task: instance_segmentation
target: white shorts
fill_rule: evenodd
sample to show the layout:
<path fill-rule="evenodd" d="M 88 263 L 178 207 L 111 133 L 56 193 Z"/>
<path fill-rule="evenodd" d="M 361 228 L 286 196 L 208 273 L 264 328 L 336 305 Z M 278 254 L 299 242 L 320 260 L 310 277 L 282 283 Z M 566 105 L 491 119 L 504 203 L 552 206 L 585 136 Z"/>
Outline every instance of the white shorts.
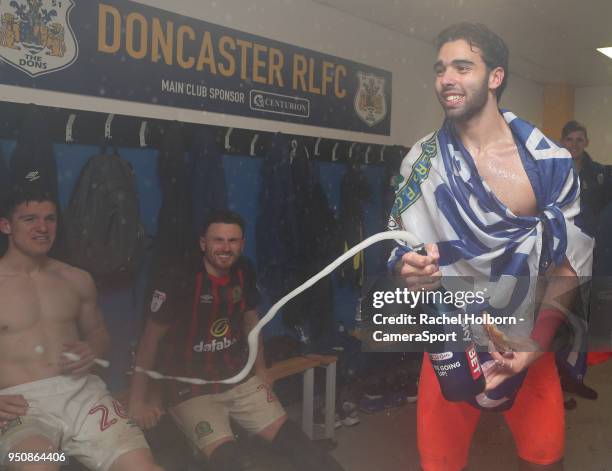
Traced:
<path fill-rule="evenodd" d="M 27 414 L 12 421 L 0 431 L 0 466 L 6 462 L 8 452 L 26 438 L 41 436 L 47 438 L 55 449 L 60 450 L 73 457 L 92 470 L 106 471 L 118 457 L 129 451 L 148 447 L 142 431 L 128 419 L 124 408 L 111 396 L 102 380 L 94 374 L 81 377 L 57 376 L 0 390 L 0 395 L 21 394 L 29 404 Z"/>
<path fill-rule="evenodd" d="M 230 417 L 240 424 L 247 432 L 257 433 L 286 415 L 285 411 L 272 390 L 255 375 L 247 381 L 221 393 L 202 395 L 189 399 L 170 408 L 170 413 L 175 422 L 195 447 L 201 450 L 218 441 L 234 437 L 230 424 Z"/>

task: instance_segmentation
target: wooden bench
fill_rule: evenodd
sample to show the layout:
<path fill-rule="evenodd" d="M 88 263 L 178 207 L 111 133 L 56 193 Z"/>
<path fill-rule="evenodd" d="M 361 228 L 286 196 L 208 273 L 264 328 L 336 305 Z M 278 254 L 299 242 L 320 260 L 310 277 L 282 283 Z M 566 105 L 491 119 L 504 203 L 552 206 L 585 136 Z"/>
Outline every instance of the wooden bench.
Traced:
<path fill-rule="evenodd" d="M 310 439 L 326 438 L 331 440 L 334 436 L 336 384 L 336 356 L 310 354 L 304 356 L 294 357 L 275 363 L 268 368 L 269 376 L 275 381 L 302 372 L 303 378 L 302 429 Z M 323 437 L 316 436 L 313 418 L 314 410 L 314 371 L 315 367 L 322 367 L 326 369 L 325 406 L 325 424 Z"/>
<path fill-rule="evenodd" d="M 270 378 L 275 381 L 300 373 L 303 374 L 302 428 L 309 438 L 314 439 L 327 438 L 332 439 L 334 435 L 336 383 L 336 356 L 310 354 L 305 356 L 293 357 L 273 364 L 268 370 Z M 325 422 L 324 433 L 322 437 L 315 433 L 313 417 L 314 411 L 314 371 L 316 367 L 326 368 L 325 407 Z M 114 395 L 122 404 L 128 405 L 129 392 L 126 390 Z M 154 393 L 162 394 L 157 388 L 153 388 Z"/>

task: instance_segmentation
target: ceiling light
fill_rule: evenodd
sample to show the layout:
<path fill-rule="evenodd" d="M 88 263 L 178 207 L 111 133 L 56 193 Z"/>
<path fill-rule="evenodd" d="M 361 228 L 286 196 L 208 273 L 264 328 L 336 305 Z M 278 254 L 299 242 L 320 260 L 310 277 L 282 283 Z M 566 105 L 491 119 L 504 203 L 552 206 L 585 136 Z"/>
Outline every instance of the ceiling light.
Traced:
<path fill-rule="evenodd" d="M 597 48 L 597 52 L 598 51 L 610 58 L 612 58 L 612 47 L 605 47 L 603 48 Z"/>

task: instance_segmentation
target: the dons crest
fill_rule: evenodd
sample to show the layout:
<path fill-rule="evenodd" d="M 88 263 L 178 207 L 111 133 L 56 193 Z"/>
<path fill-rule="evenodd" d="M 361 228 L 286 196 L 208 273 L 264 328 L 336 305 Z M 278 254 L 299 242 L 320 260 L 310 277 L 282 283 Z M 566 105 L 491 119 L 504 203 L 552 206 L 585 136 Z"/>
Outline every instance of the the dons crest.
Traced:
<path fill-rule="evenodd" d="M 368 73 L 358 72 L 359 85 L 354 102 L 354 107 L 357 114 L 367 125 L 371 127 L 377 124 L 383 120 L 387 113 L 387 109 L 385 91 L 385 78 L 376 76 Z"/>
<path fill-rule="evenodd" d="M 0 58 L 22 71 L 33 77 L 60 70 L 69 66 L 76 60 L 78 53 L 78 47 L 75 36 L 69 23 L 69 13 L 74 5 L 73 0 L 12 0 L 10 1 L 0 1 Z"/>

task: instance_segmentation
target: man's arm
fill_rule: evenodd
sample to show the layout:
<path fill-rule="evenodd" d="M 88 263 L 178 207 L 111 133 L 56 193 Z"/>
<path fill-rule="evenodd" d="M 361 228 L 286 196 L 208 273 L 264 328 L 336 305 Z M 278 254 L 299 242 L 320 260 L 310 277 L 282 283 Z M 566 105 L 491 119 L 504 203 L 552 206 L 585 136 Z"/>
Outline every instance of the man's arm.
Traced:
<path fill-rule="evenodd" d="M 128 410 L 130 415 L 139 426 L 145 429 L 155 426 L 163 413 L 160 404 L 155 404 L 147 405 L 146 402 L 147 387 L 149 379 L 147 375 L 143 372 L 134 370 L 130 390 Z M 169 325 L 158 322 L 148 319 L 142 336 L 138 345 L 135 360 L 135 368 L 146 370 L 152 370 L 155 366 L 155 360 L 157 356 L 160 341 L 168 330 Z"/>
<path fill-rule="evenodd" d="M 258 344 L 257 354 L 254 366 L 255 373 L 262 381 L 271 386 L 273 382 L 268 376 L 265 361 L 263 341 L 262 333 L 259 332 L 257 346 Z M 244 331 L 247 336 L 259 321 L 257 310 L 253 309 L 246 312 L 244 316 Z"/>
<path fill-rule="evenodd" d="M 565 321 L 566 315 L 565 313 L 570 311 L 573 305 L 575 296 L 580 282 L 566 257 L 560 266 L 554 266 L 547 274 L 547 284 L 543 299 L 541 304 L 541 308 L 532 333 L 531 338 L 537 342 L 542 351 L 547 351 L 558 328 Z"/>
<path fill-rule="evenodd" d="M 571 309 L 576 290 L 579 284 L 577 277 L 568 260 L 566 257 L 560 266 L 553 266 L 546 275 L 547 283 L 542 302 L 542 306 L 530 337 L 538 344 L 539 349 L 528 352 L 513 352 L 507 353 L 491 352 L 492 357 L 498 362 L 499 367 L 490 369 L 486 375 L 487 381 L 486 390 L 493 389 L 506 379 L 518 373 L 527 368 L 538 359 L 547 351 L 558 328 L 564 322 L 565 316 L 564 311 Z"/>
<path fill-rule="evenodd" d="M 103 357 L 110 348 L 110 337 L 97 302 L 97 291 L 92 277 L 85 271 L 73 269 L 75 271 L 72 277 L 79 292 L 81 299 L 80 311 L 77 320 L 80 337 L 78 341 L 64 343 L 65 351 L 78 355 L 79 360 L 71 360 L 66 357 L 60 359 L 63 374 L 85 374 L 94 364 L 94 359 Z"/>

